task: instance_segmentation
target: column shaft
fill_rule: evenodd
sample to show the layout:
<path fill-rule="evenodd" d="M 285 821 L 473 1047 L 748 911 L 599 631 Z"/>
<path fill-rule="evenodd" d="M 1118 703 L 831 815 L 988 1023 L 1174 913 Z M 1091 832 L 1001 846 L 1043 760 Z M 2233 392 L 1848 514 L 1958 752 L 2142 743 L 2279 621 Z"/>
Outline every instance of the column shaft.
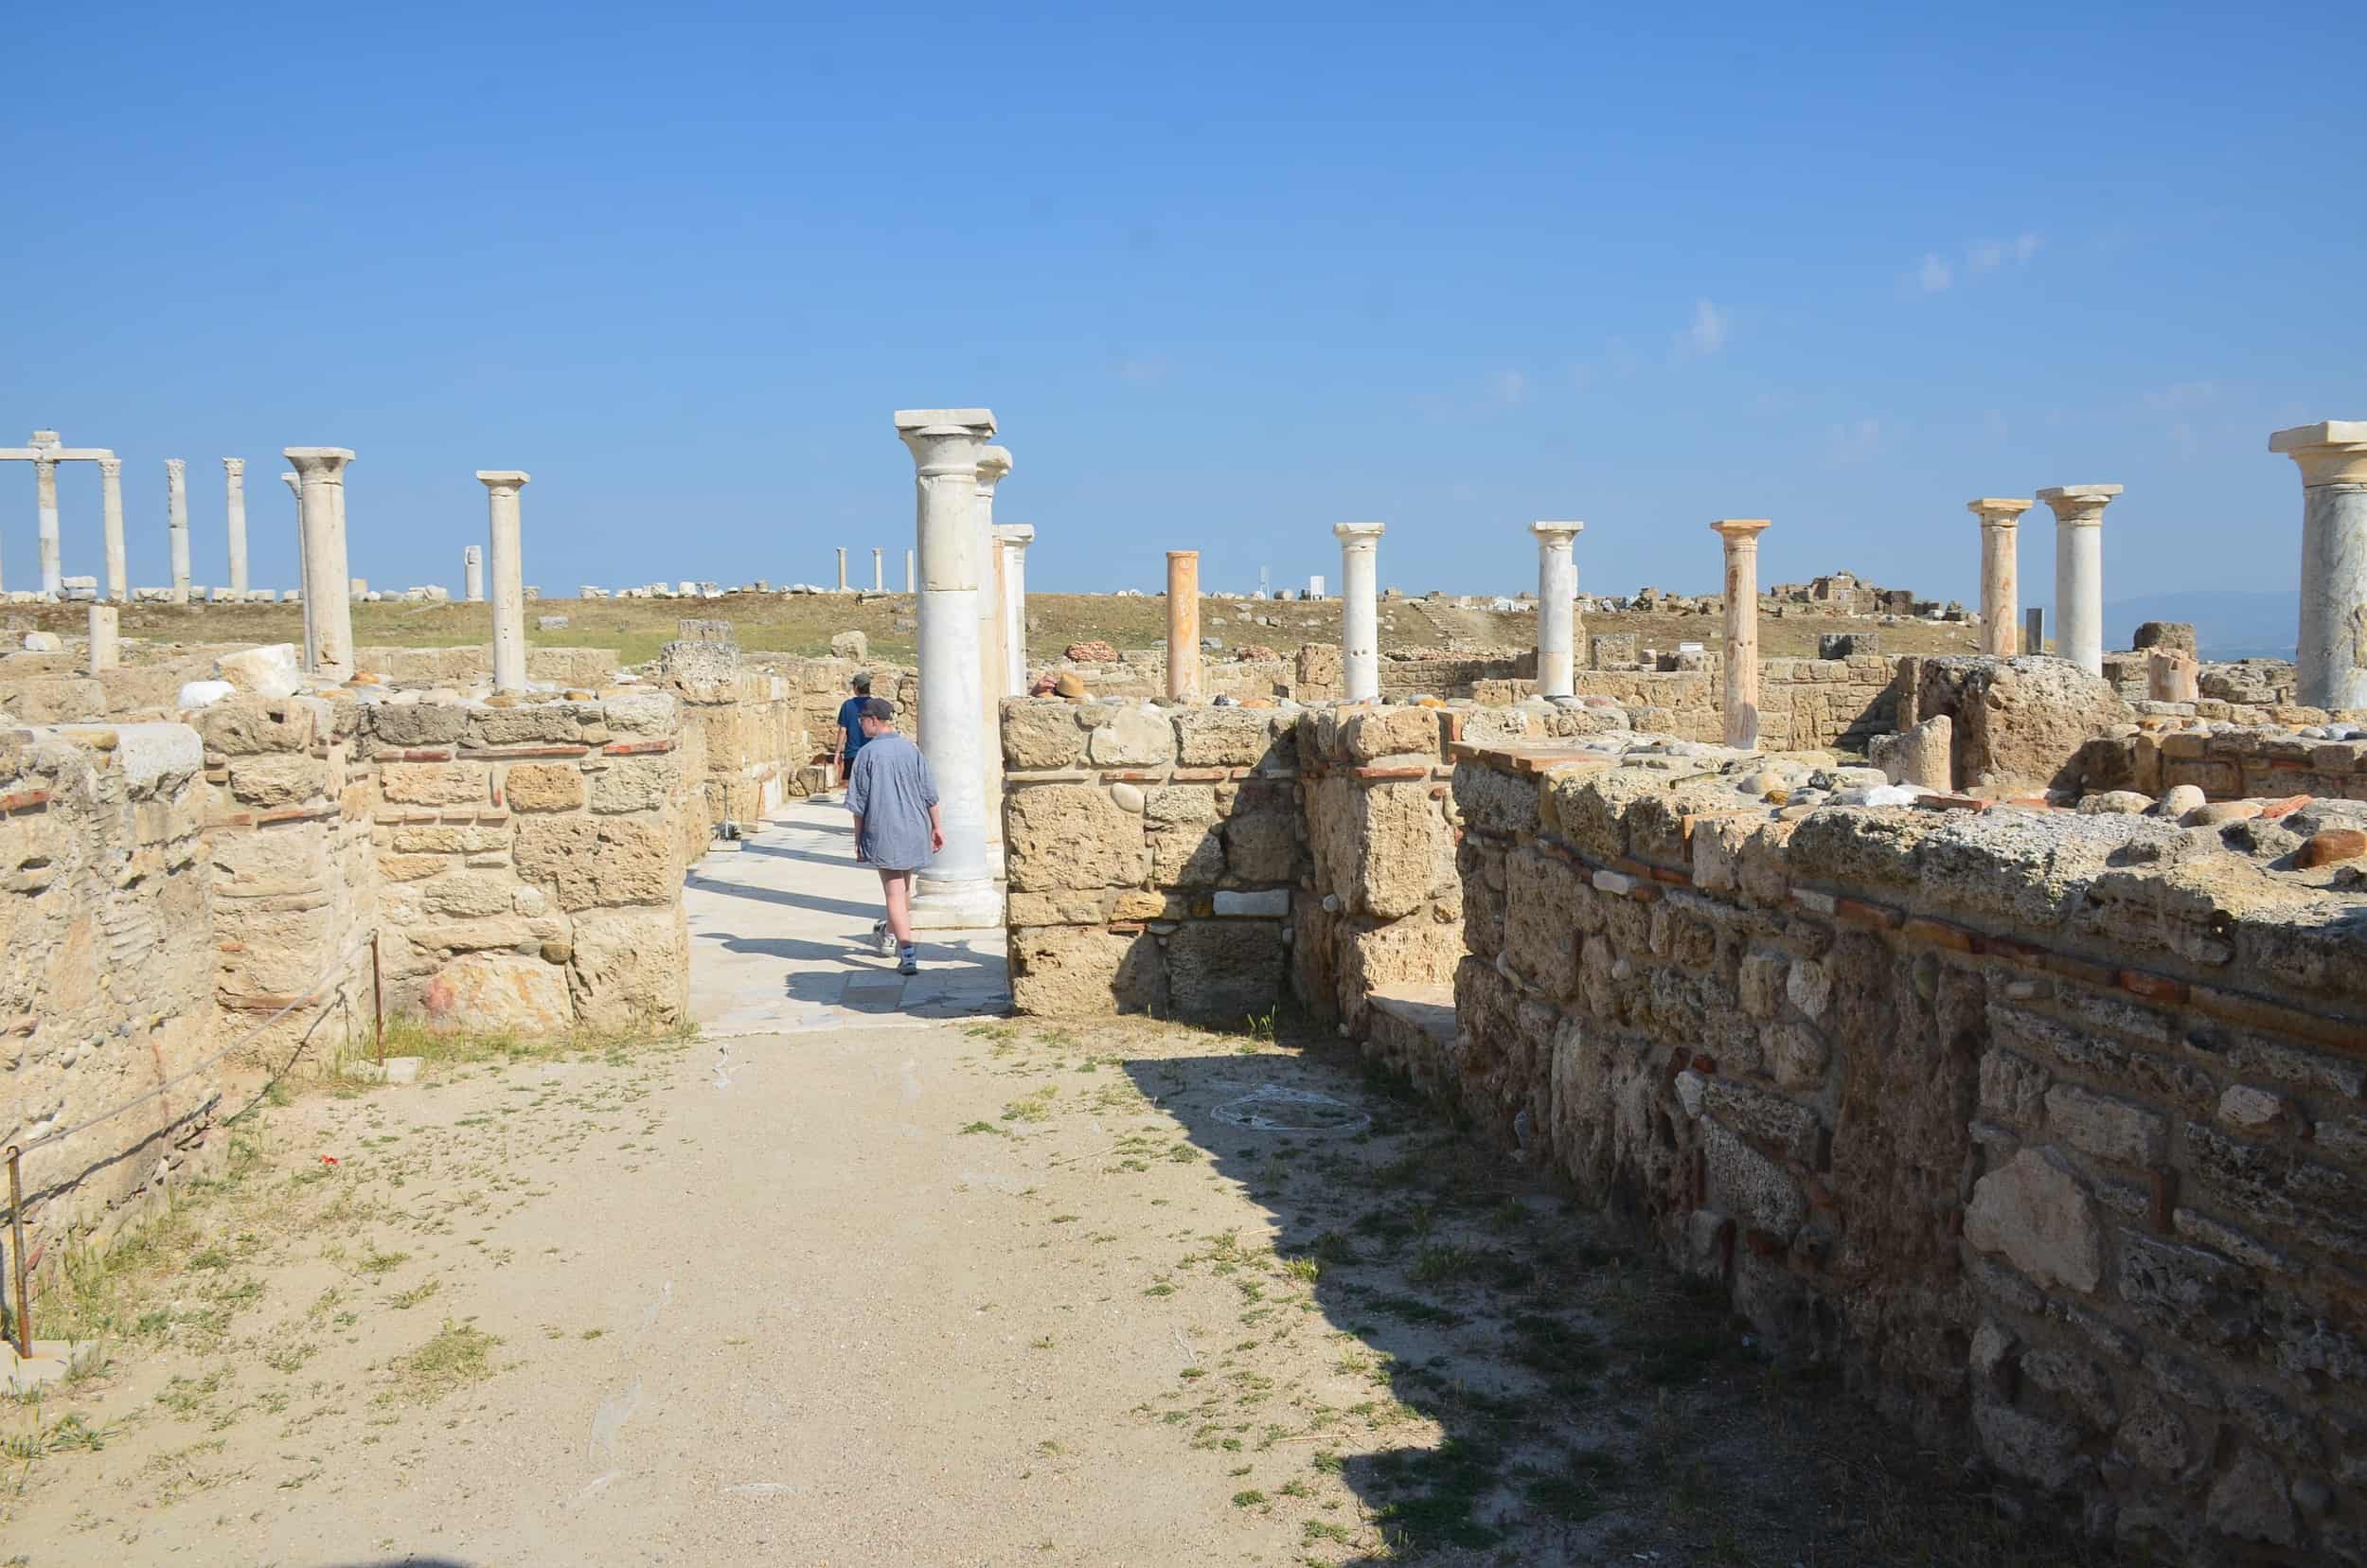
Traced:
<path fill-rule="evenodd" d="M 87 628 L 89 650 L 89 670 L 94 673 L 116 668 L 119 662 L 118 642 L 118 610 L 112 604 L 94 602 L 88 606 Z"/>
<path fill-rule="evenodd" d="M 323 678 L 343 682 L 354 675 L 354 663 L 342 472 L 354 454 L 347 449 L 289 448 L 283 452 L 299 475 L 307 633 L 306 668 Z"/>
<path fill-rule="evenodd" d="M 2298 700 L 2302 704 L 2336 710 L 2367 708 L 2367 420 L 2340 420 L 2281 431 L 2270 437 L 2270 450 L 2293 457 L 2302 469 L 2305 495 L 2297 654 Z"/>
<path fill-rule="evenodd" d="M 1167 551 L 1166 601 L 1167 618 L 1166 693 L 1171 702 L 1197 703 L 1204 697 L 1200 647 L 1199 553 L 1195 550 Z"/>
<path fill-rule="evenodd" d="M 56 475 L 57 462 L 49 458 L 36 458 L 35 463 L 37 496 L 37 516 L 42 593 L 59 597 L 62 592 L 60 516 Z"/>
<path fill-rule="evenodd" d="M 2020 517 L 2035 504 L 2030 499 L 1979 498 L 1967 505 L 1979 520 L 1981 530 L 1981 577 L 1980 580 L 1981 649 L 1985 655 L 2013 658 L 2020 650 L 2018 561 L 2018 527 Z"/>
<path fill-rule="evenodd" d="M 187 526 L 185 459 L 166 460 L 168 474 L 168 517 L 172 603 L 187 604 L 191 575 Z"/>
<path fill-rule="evenodd" d="M 2058 654 L 2093 675 L 2102 675 L 2103 620 L 2101 524 L 2105 507 L 2123 490 L 2120 485 L 2090 486 L 2056 487 L 2037 492 L 2049 506 L 2056 517 L 2056 644 Z"/>
<path fill-rule="evenodd" d="M 227 457 L 222 459 L 225 469 L 225 492 L 229 588 L 234 596 L 242 599 L 249 589 L 249 579 L 245 500 L 243 481 L 244 459 Z"/>
<path fill-rule="evenodd" d="M 110 457 L 98 461 L 101 479 L 102 521 L 105 570 L 106 596 L 109 600 L 119 603 L 129 598 L 120 459 Z"/>
<path fill-rule="evenodd" d="M 999 445 L 988 445 L 979 451 L 972 520 L 977 595 L 981 759 L 986 850 L 989 864 L 999 876 L 1003 865 L 1003 759 L 1000 742 L 1001 673 L 1005 663 L 1000 598 L 999 543 L 992 517 L 997 486 L 1012 470 L 1010 453 Z"/>
<path fill-rule="evenodd" d="M 1730 519 L 1711 525 L 1724 539 L 1724 645 L 1722 706 L 1726 746 L 1753 751 L 1758 748 L 1760 724 L 1758 641 L 1757 537 L 1769 525 L 1766 520 Z"/>
<path fill-rule="evenodd" d="M 905 553 L 904 592 L 908 595 L 914 594 L 917 590 L 916 552 L 909 548 Z"/>
<path fill-rule="evenodd" d="M 1350 702 L 1371 702 L 1379 697 L 1377 585 L 1377 545 L 1385 526 L 1378 523 L 1337 524 L 1333 530 L 1343 547 L 1342 615 L 1342 660 L 1344 698 Z"/>
<path fill-rule="evenodd" d="M 280 476 L 297 502 L 297 538 L 298 592 L 302 615 L 303 643 L 302 648 L 306 660 L 306 668 L 311 668 L 311 653 L 313 644 L 313 595 L 311 579 L 311 557 L 306 545 L 301 483 L 299 473 L 288 471 Z"/>
<path fill-rule="evenodd" d="M 1027 686 L 1027 661 L 1024 567 L 1025 553 L 1036 533 L 1031 525 L 1010 525 L 997 527 L 1002 545 L 1000 560 L 1003 567 L 1003 640 L 1006 657 L 1004 695 L 1023 696 Z"/>
<path fill-rule="evenodd" d="M 478 472 L 476 478 L 488 487 L 489 543 L 493 615 L 491 658 L 494 688 L 499 692 L 527 690 L 526 653 L 522 552 L 520 490 L 530 475 L 519 471 Z"/>
<path fill-rule="evenodd" d="M 1537 674 L 1539 695 L 1550 698 L 1575 695 L 1575 576 L 1573 541 L 1584 525 L 1577 523 L 1538 522 L 1531 526 L 1539 545 Z"/>
<path fill-rule="evenodd" d="M 835 552 L 837 571 L 837 588 L 839 592 L 845 592 L 848 588 L 846 570 L 846 553 L 845 547 L 837 547 Z"/>
<path fill-rule="evenodd" d="M 464 547 L 464 595 L 467 602 L 482 602 L 484 597 L 483 549 L 476 544 Z"/>
<path fill-rule="evenodd" d="M 883 548 L 874 547 L 872 551 L 874 573 L 874 592 L 884 592 L 884 559 Z"/>

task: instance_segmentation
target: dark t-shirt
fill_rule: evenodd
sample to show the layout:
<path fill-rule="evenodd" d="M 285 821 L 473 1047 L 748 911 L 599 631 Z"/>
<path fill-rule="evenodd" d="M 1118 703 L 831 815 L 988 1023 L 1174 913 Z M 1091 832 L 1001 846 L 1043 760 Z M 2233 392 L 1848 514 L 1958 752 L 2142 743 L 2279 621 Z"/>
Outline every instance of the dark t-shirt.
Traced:
<path fill-rule="evenodd" d="M 866 739 L 861 728 L 861 705 L 869 699 L 862 697 L 851 697 L 842 704 L 837 720 L 838 725 L 845 733 L 843 755 L 846 762 L 851 764 Z"/>

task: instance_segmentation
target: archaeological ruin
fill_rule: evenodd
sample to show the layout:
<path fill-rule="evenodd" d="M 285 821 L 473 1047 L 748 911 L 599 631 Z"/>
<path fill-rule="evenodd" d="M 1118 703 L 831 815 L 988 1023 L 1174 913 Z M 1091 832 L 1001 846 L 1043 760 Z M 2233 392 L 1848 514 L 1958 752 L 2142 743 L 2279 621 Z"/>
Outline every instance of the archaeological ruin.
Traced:
<path fill-rule="evenodd" d="M 993 517 L 1013 463 L 988 408 L 896 412 L 917 485 L 917 533 L 905 567 L 917 665 L 743 650 L 722 622 L 692 622 L 645 664 L 529 638 L 525 472 L 486 469 L 487 539 L 466 546 L 462 603 L 487 605 L 484 639 L 452 650 L 356 646 L 345 498 L 350 449 L 286 447 L 301 537 L 301 645 L 128 639 L 118 462 L 44 431 L 0 455 L 34 465 L 44 582 L 16 602 L 89 601 L 82 637 L 36 633 L 0 660 L 10 1103 L 4 1120 L 25 1188 L 10 1261 L 38 1278 L 72 1248 L 102 1245 L 221 1156 L 222 1118 L 261 1076 L 298 1060 L 362 1065 L 382 1013 L 450 1032 L 594 1036 L 690 1025 L 685 878 L 789 799 L 823 793 L 837 705 L 858 670 L 907 719 L 938 780 L 946 842 L 913 902 L 928 930 L 1003 933 L 1012 1006 L 1042 1019 L 1145 1014 L 1227 1028 L 1290 1007 L 1334 1028 L 1506 1155 L 1552 1168 L 1670 1265 L 1718 1292 L 1775 1351 L 1833 1365 L 1881 1417 L 1942 1453 L 1978 1461 L 2099 1539 L 2168 1560 L 2367 1561 L 2367 420 L 2277 432 L 2304 484 L 2299 660 L 2212 663 L 2169 626 L 2108 650 L 2100 537 L 2122 487 L 2077 484 L 1937 506 L 1979 577 L 1978 653 L 1886 652 L 1875 617 L 1948 613 L 1842 575 L 1760 592 L 1758 541 L 1783 519 L 1702 519 L 1718 539 L 1717 647 L 1652 648 L 1586 624 L 1580 521 L 1538 521 L 1533 646 L 1384 650 L 1378 622 L 1384 523 L 1341 522 L 1337 636 L 1292 649 L 1204 647 L 1198 551 L 1166 550 L 1164 646 L 1049 650 L 1031 641 L 1025 567 L 1038 530 Z M 227 588 L 193 588 L 180 460 L 169 466 L 172 602 L 251 601 L 241 460 L 227 458 Z M 104 476 L 103 583 L 65 577 L 54 468 L 80 460 Z M 2024 634 L 2016 536 L 2041 502 L 2056 521 L 2053 650 Z M 1761 616 L 1810 603 L 1867 618 L 1809 657 L 1762 655 Z"/>

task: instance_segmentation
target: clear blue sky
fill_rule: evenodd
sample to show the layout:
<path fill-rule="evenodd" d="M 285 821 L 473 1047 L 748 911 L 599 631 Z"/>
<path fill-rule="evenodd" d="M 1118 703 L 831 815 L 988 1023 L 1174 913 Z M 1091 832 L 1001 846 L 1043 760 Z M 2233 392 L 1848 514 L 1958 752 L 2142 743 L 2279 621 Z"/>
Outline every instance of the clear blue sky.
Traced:
<path fill-rule="evenodd" d="M 2367 10 L 2242 18 L 2227 8 L 2000 6 L 1889 18 L 1858 7 L 734 8 L 730 7 L 37 7 L 11 20 L 0 122 L 10 193 L 0 220 L 0 445 L 39 424 L 123 455 L 135 582 L 166 581 L 163 457 L 188 457 L 198 581 L 223 580 L 220 455 L 246 455 L 258 582 L 294 582 L 293 503 L 276 479 L 285 444 L 349 445 L 353 569 L 381 585 L 458 580 L 461 545 L 486 537 L 479 468 L 526 468 L 527 579 L 555 593 L 663 578 L 825 579 L 833 547 L 911 543 L 912 467 L 889 422 L 898 406 L 989 404 L 1016 458 L 997 513 L 1038 526 L 1030 582 L 1050 591 L 1155 585 L 1166 548 L 1199 546 L 1211 588 L 1338 573 L 1334 521 L 1384 520 L 1383 582 L 1468 592 L 1534 585 L 1530 519 L 1581 517 L 1584 587 L 1716 589 L 1716 516 L 1768 515 L 1763 581 L 1841 568 L 1969 601 L 1978 588 L 1972 496 L 2092 481 L 2128 487 L 2106 523 L 2108 599 L 2161 589 L 2289 587 L 2300 553 L 2298 472 L 2264 448 L 2274 427 L 2367 413 L 2367 207 L 2358 198 Z M 36 580 L 31 473 L 0 468 L 0 555 L 11 586 Z M 100 571 L 97 474 L 64 475 L 67 571 Z M 2051 583 L 2052 526 L 2041 509 L 2022 536 L 2029 597 Z"/>

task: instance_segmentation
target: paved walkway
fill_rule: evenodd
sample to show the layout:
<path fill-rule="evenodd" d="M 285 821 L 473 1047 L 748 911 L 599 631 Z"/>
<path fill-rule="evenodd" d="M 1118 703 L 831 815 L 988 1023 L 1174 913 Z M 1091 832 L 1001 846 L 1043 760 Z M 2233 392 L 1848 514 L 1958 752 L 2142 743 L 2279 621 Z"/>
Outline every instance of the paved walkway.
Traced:
<path fill-rule="evenodd" d="M 711 1038 L 793 1034 L 849 1026 L 916 1026 L 956 1017 L 1006 1011 L 1010 1002 L 1002 930 L 918 933 L 921 973 L 907 979 L 869 946 L 869 928 L 881 912 L 877 872 L 853 861 L 849 815 L 836 801 L 799 800 L 781 809 L 736 850 L 720 847 L 690 869 L 685 900 L 692 941 L 693 1011 Z"/>

